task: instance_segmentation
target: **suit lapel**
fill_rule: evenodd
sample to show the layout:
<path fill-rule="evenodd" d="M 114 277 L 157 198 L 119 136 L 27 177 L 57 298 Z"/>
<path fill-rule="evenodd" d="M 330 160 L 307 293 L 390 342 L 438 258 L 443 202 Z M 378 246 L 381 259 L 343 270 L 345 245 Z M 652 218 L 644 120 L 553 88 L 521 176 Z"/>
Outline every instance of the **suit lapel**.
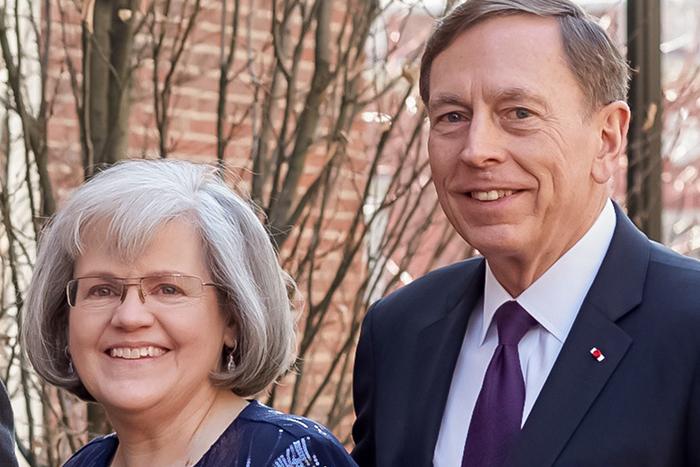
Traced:
<path fill-rule="evenodd" d="M 633 340 L 616 324 L 617 320 L 632 310 L 641 302 L 645 276 L 650 254 L 649 241 L 615 205 L 617 220 L 615 232 L 606 256 L 547 380 L 506 463 L 506 467 L 547 466 L 552 465 L 623 358 Z M 600 363 L 589 353 L 594 346 L 600 349 L 606 358 Z"/>
<path fill-rule="evenodd" d="M 510 467 L 541 466 L 551 466 L 559 454 L 625 354 L 631 342 L 629 336 L 599 312 L 588 305 L 584 305 L 576 322 L 521 432 L 521 436 L 506 465 Z M 598 347 L 606 358 L 601 362 L 596 361 L 589 352 L 592 347 Z"/>
<path fill-rule="evenodd" d="M 485 270 L 483 259 L 477 267 L 473 268 L 464 278 L 460 278 L 459 284 L 463 291 L 455 304 L 448 307 L 441 318 L 427 325 L 419 331 L 416 338 L 415 353 L 412 357 L 414 371 L 410 378 L 411 386 L 405 389 L 411 393 L 414 404 L 408 417 L 409 422 L 406 428 L 406 441 L 403 451 L 402 465 L 425 466 L 432 465 L 432 459 L 451 382 L 452 376 L 461 348 L 470 314 L 482 294 Z"/>

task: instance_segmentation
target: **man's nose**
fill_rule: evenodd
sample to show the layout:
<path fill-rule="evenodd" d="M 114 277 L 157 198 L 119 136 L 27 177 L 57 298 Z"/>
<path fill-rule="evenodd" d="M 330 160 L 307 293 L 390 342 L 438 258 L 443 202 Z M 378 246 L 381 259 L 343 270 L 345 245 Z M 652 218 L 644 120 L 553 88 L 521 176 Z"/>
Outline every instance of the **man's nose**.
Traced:
<path fill-rule="evenodd" d="M 465 137 L 465 143 L 460 155 L 461 159 L 468 164 L 477 167 L 482 168 L 501 163 L 505 159 L 506 151 L 504 145 L 504 136 L 498 125 L 489 114 L 475 114 L 468 128 Z"/>

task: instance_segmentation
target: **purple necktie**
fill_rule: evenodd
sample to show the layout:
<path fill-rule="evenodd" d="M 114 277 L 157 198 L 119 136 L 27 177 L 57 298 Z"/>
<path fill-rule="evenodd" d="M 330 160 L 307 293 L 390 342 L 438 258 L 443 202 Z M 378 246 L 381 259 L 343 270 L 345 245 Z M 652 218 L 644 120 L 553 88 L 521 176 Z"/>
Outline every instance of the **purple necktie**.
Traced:
<path fill-rule="evenodd" d="M 516 301 L 510 301 L 503 304 L 496 312 L 494 317 L 499 335 L 499 343 L 490 362 L 472 415 L 462 460 L 462 467 L 501 467 L 516 436 L 520 432 L 525 396 L 525 387 L 518 352 L 518 345 L 522 337 L 536 322 Z"/>

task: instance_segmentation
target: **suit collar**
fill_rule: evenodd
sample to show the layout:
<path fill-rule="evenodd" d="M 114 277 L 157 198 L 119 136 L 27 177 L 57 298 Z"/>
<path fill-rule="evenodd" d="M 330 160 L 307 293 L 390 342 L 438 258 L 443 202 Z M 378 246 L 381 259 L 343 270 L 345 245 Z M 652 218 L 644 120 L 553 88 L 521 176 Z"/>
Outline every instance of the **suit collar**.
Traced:
<path fill-rule="evenodd" d="M 599 272 L 586 298 L 612 321 L 616 321 L 642 301 L 645 280 L 651 249 L 649 240 L 632 222 L 622 211 L 618 205 L 614 204 L 617 221 L 616 227 L 610 247 Z"/>
<path fill-rule="evenodd" d="M 585 234 L 517 297 L 512 297 L 495 278 L 487 260 L 486 265 L 484 296 L 484 307 L 480 343 L 484 342 L 496 310 L 506 301 L 515 300 L 550 334 L 563 344 L 600 268 L 612 240 L 616 223 L 616 216 L 612 201 L 607 200 L 599 216 Z"/>
<path fill-rule="evenodd" d="M 505 467 L 547 466 L 552 465 L 623 358 L 632 342 L 631 337 L 615 323 L 641 303 L 645 279 L 650 253 L 650 245 L 648 240 L 615 205 L 617 224 L 610 247 L 549 376 L 524 426 L 520 437 L 507 462 Z M 593 347 L 600 349 L 606 357 L 601 363 L 589 354 Z"/>

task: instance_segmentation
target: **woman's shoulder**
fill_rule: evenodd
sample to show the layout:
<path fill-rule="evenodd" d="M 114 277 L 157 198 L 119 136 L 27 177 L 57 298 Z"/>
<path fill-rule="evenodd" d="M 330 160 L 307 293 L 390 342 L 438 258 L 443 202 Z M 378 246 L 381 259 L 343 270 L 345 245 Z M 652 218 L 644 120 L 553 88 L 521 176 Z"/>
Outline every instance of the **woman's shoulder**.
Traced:
<path fill-rule="evenodd" d="M 319 423 L 305 417 L 294 415 L 284 413 L 269 407 L 253 399 L 238 418 L 262 429 L 265 427 L 269 428 L 275 427 L 294 437 L 315 436 L 332 440 L 337 443 L 337 440 L 328 429 Z"/>
<path fill-rule="evenodd" d="M 248 465 L 252 467 L 298 465 L 352 467 L 356 466 L 345 449 L 329 430 L 322 425 L 308 418 L 281 413 L 254 400 L 238 416 L 235 423 L 235 438 L 238 452 L 236 465 Z M 222 448 L 230 443 L 223 442 L 223 445 L 219 443 Z"/>
<path fill-rule="evenodd" d="M 71 456 L 62 467 L 107 467 L 111 460 L 118 445 L 118 440 L 115 433 L 95 438 L 82 447 Z"/>

